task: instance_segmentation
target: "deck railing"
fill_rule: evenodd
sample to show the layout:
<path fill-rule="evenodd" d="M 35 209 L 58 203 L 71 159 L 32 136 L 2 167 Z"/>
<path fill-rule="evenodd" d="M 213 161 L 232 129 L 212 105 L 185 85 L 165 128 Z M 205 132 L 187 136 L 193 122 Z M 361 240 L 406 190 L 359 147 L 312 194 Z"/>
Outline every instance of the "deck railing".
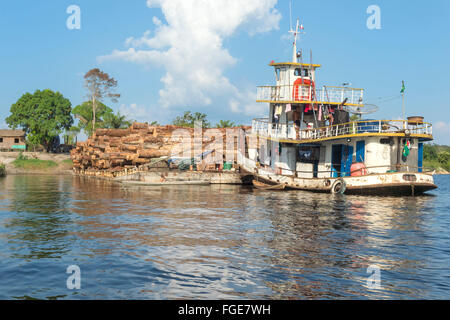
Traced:
<path fill-rule="evenodd" d="M 263 102 L 312 102 L 311 99 L 315 102 L 328 103 L 341 103 L 347 98 L 346 105 L 353 105 L 362 106 L 363 104 L 364 89 L 359 89 L 344 87 L 340 87 L 324 86 L 323 88 L 315 90 L 315 99 L 312 93 L 312 88 L 309 86 L 300 85 L 294 89 L 294 85 L 285 85 L 283 86 L 259 86 L 257 89 L 257 101 Z"/>
<path fill-rule="evenodd" d="M 300 140 L 305 140 L 320 139 L 336 137 L 352 134 L 383 133 L 402 133 L 411 134 L 432 135 L 432 124 L 424 122 L 414 122 L 403 120 L 364 120 L 334 125 L 325 127 L 304 129 L 300 130 L 295 124 L 284 124 L 270 123 L 268 119 L 254 119 L 252 125 L 252 133 L 265 137 L 277 139 Z"/>

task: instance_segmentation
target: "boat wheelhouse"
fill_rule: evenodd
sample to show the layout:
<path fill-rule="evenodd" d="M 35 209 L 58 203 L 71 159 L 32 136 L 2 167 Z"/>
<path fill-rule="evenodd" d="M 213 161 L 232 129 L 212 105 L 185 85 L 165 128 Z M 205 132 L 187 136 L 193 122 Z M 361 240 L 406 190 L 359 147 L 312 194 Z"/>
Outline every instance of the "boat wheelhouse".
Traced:
<path fill-rule="evenodd" d="M 386 195 L 409 194 L 416 195 L 435 188 L 432 173 L 423 169 L 423 146 L 424 142 L 433 140 L 431 124 L 423 121 L 423 117 L 412 117 L 402 120 L 389 120 L 361 119 L 370 107 L 364 103 L 364 90 L 347 86 L 327 86 L 317 87 L 316 82 L 316 72 L 321 65 L 311 63 L 303 63 L 302 52 L 297 52 L 296 45 L 299 28 L 298 22 L 294 35 L 293 62 L 269 63 L 273 67 L 276 80 L 275 85 L 257 87 L 257 102 L 269 104 L 269 118 L 253 120 L 251 133 L 241 137 L 241 147 L 238 153 L 238 162 L 245 174 L 254 176 L 258 181 L 270 184 L 284 185 L 286 189 L 297 189 L 335 193 L 382 194 Z"/>

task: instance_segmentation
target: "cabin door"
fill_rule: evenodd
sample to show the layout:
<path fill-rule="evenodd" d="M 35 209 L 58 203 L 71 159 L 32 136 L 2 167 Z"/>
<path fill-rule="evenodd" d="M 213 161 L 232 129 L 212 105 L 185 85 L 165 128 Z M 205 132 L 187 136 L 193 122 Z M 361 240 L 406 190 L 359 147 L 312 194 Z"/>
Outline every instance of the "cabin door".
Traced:
<path fill-rule="evenodd" d="M 356 162 L 360 162 L 364 163 L 365 159 L 365 141 L 363 140 L 361 141 L 357 141 L 356 146 Z"/>
<path fill-rule="evenodd" d="M 332 165 L 332 177 L 335 178 L 340 177 L 341 173 L 342 161 L 342 155 L 343 145 L 339 144 L 340 145 L 332 145 L 332 160 L 331 158 Z"/>
<path fill-rule="evenodd" d="M 343 150 L 342 165 L 343 167 L 341 176 L 350 176 L 351 174 L 351 170 L 353 151 L 353 146 L 343 145 Z"/>
<path fill-rule="evenodd" d="M 353 146 L 338 144 L 340 145 L 332 145 L 332 177 L 339 177 L 350 176 L 351 165 L 352 165 Z"/>
<path fill-rule="evenodd" d="M 423 172 L 423 143 L 419 143 L 418 146 L 418 172 Z"/>

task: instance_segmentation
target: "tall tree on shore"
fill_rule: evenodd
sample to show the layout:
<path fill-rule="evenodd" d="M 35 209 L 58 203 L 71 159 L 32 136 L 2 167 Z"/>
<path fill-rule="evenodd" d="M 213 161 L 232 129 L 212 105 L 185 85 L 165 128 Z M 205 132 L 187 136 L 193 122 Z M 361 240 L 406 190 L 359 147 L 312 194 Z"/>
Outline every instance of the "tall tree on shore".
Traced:
<path fill-rule="evenodd" d="M 105 127 L 104 121 L 107 114 L 112 114 L 113 110 L 101 102 L 97 101 L 96 112 L 96 121 L 93 125 L 93 112 L 92 101 L 87 101 L 79 105 L 74 108 L 72 112 L 74 117 L 78 119 L 78 127 L 85 132 L 86 136 L 91 136 L 95 129 L 101 128 Z"/>
<path fill-rule="evenodd" d="M 11 115 L 5 119 L 9 127 L 15 129 L 19 127 L 23 129 L 27 136 L 27 144 L 34 145 L 42 144 L 48 152 L 52 142 L 58 135 L 72 126 L 73 120 L 71 113 L 71 102 L 60 93 L 52 91 L 48 90 L 36 90 L 34 94 L 26 93 L 14 104 L 10 107 Z"/>
<path fill-rule="evenodd" d="M 229 120 L 220 120 L 216 125 L 217 128 L 229 128 L 237 126 L 235 124 L 235 123 Z"/>
<path fill-rule="evenodd" d="M 201 122 L 203 128 L 208 128 L 210 127 L 210 123 L 207 119 L 207 115 L 203 113 L 197 112 L 196 112 L 192 114 L 191 111 L 187 111 L 185 112 L 184 112 L 183 116 L 177 116 L 173 121 L 173 125 L 179 126 L 182 127 L 187 127 L 194 128 L 195 122 Z"/>
<path fill-rule="evenodd" d="M 114 93 L 114 92 L 117 87 L 117 81 L 106 73 L 97 68 L 94 68 L 87 72 L 84 77 L 85 81 L 85 87 L 87 88 L 89 100 L 92 102 L 92 110 L 93 114 L 92 119 L 92 131 L 96 130 L 95 129 L 96 115 L 96 111 L 99 100 L 101 102 L 106 99 L 111 99 L 112 102 L 117 102 L 118 98 L 120 98 L 120 94 Z"/>
<path fill-rule="evenodd" d="M 113 112 L 105 114 L 104 119 L 104 123 L 103 128 L 120 129 L 128 128 L 132 125 L 132 121 L 128 120 L 126 116 L 125 115 L 121 115 L 119 111 L 118 110 L 117 114 L 111 113 Z"/>

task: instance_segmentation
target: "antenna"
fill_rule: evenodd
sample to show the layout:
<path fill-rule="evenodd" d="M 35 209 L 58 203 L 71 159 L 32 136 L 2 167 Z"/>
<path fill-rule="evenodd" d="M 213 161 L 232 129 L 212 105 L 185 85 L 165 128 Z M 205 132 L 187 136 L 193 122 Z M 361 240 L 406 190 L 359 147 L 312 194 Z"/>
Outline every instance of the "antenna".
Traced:
<path fill-rule="evenodd" d="M 292 62 L 297 63 L 299 57 L 300 59 L 301 57 L 301 53 L 297 51 L 297 39 L 298 35 L 303 34 L 304 34 L 303 29 L 303 24 L 299 24 L 299 19 L 297 18 L 295 31 L 293 30 L 292 19 L 292 13 L 293 1 L 291 0 L 289 1 L 290 19 L 290 28 L 289 33 L 293 34 L 294 38 L 293 47 L 293 55 Z"/>
<path fill-rule="evenodd" d="M 294 31 L 292 29 L 292 0 L 289 2 L 290 16 L 290 31 Z"/>
<path fill-rule="evenodd" d="M 299 34 L 304 34 L 303 29 L 303 25 L 300 25 L 299 20 L 300 19 L 297 19 L 295 32 L 294 30 L 290 30 L 289 33 L 291 33 L 294 35 L 293 50 L 293 58 L 292 62 L 297 63 L 297 56 L 298 58 L 297 49 L 297 38 Z M 302 31 L 299 31 L 300 30 Z"/>

